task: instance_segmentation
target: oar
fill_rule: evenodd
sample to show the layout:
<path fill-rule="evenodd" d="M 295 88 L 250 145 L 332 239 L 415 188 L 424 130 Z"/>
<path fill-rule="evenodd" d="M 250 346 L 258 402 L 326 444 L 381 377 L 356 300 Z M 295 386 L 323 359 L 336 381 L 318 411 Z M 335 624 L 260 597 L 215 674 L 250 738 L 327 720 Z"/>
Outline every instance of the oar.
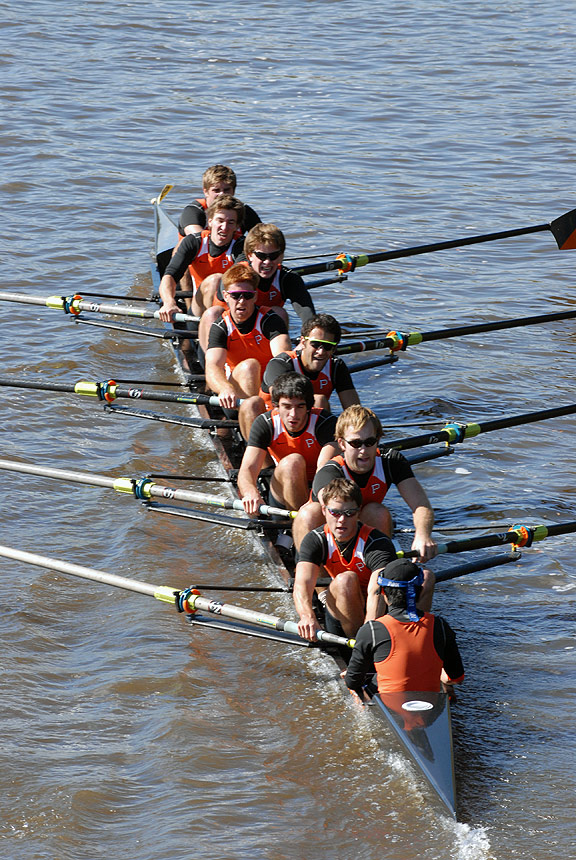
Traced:
<path fill-rule="evenodd" d="M 462 443 L 465 439 L 474 437 L 480 434 L 564 416 L 576 413 L 576 403 L 553 408 L 480 423 L 451 423 L 436 431 L 406 438 L 383 442 L 383 447 L 388 449 L 405 450 L 425 445 L 443 442 L 450 444 Z"/>
<path fill-rule="evenodd" d="M 110 403 L 119 398 L 126 398 L 132 400 L 146 400 L 199 405 L 212 405 L 217 406 L 219 402 L 218 397 L 214 395 L 153 391 L 130 387 L 122 387 L 113 380 L 101 381 L 89 381 L 83 380 L 75 383 L 28 381 L 0 377 L 0 387 L 6 387 L 66 393 L 95 397 L 99 400 Z"/>
<path fill-rule="evenodd" d="M 91 319 L 80 316 L 77 316 L 72 319 L 76 325 L 80 324 L 95 327 L 103 328 L 135 334 L 145 337 L 167 340 L 197 339 L 198 333 L 185 329 L 149 329 L 95 319 Z"/>
<path fill-rule="evenodd" d="M 469 538 L 437 544 L 437 550 L 438 554 L 463 552 L 506 544 L 511 544 L 516 547 L 530 547 L 534 541 L 541 541 L 548 537 L 576 532 L 576 520 L 552 525 L 525 526 L 521 524 L 515 525 L 505 532 Z M 397 553 L 398 557 L 417 557 L 419 552 L 412 550 L 408 551 L 401 551 Z"/>
<path fill-rule="evenodd" d="M 336 270 L 346 273 L 368 264 L 413 256 L 470 245 L 484 243 L 544 231 L 551 231 L 560 250 L 576 249 L 576 210 L 571 210 L 548 223 L 445 241 L 396 250 L 371 253 L 352 254 L 346 253 L 339 254 L 335 260 L 292 268 L 297 274 L 306 275 Z"/>
<path fill-rule="evenodd" d="M 0 556 L 67 574 L 94 581 L 153 597 L 159 601 L 173 605 L 180 611 L 192 615 L 199 610 L 292 634 L 299 635 L 297 622 L 284 620 L 279 617 L 204 598 L 192 589 L 179 590 L 168 586 L 158 586 L 36 554 L 18 550 L 5 546 L 0 546 Z M 355 641 L 321 630 L 316 633 L 319 640 L 326 643 L 352 648 Z"/>
<path fill-rule="evenodd" d="M 239 428 L 239 422 L 231 419 L 220 419 L 204 418 L 192 416 L 180 416 L 169 414 L 158 413 L 148 410 L 140 409 L 130 406 L 124 406 L 108 403 L 104 403 L 104 410 L 109 413 L 121 416 L 136 417 L 142 419 L 177 425 L 209 430 L 215 428 Z"/>
<path fill-rule="evenodd" d="M 499 321 L 454 327 L 426 332 L 412 332 L 404 334 L 397 331 L 391 331 L 383 338 L 340 344 L 336 351 L 340 355 L 382 349 L 390 349 L 394 351 L 405 350 L 409 347 L 420 343 L 507 329 L 541 324 L 560 320 L 576 318 L 576 310 L 569 310 Z"/>
<path fill-rule="evenodd" d="M 155 311 L 134 307 L 111 304 L 98 303 L 84 300 L 78 295 L 68 297 L 58 296 L 43 297 L 5 292 L 0 292 L 0 300 L 11 302 L 34 305 L 38 305 L 54 309 L 60 309 L 68 314 L 77 315 L 83 311 L 102 313 L 112 315 L 135 317 L 146 319 L 160 319 L 160 311 Z M 175 313 L 172 318 L 174 322 L 197 322 L 200 318 L 182 313 Z"/>
<path fill-rule="evenodd" d="M 63 470 L 26 463 L 0 459 L 0 466 L 2 470 L 56 479 L 76 483 L 101 487 L 132 495 L 137 499 L 144 501 L 154 498 L 167 499 L 204 504 L 244 512 L 241 500 L 222 497 L 189 490 L 165 487 L 154 483 L 149 477 L 137 478 L 110 478 L 105 476 L 69 470 Z M 294 518 L 297 512 L 282 509 L 262 504 L 259 508 L 259 513 L 266 516 L 276 516 Z"/>

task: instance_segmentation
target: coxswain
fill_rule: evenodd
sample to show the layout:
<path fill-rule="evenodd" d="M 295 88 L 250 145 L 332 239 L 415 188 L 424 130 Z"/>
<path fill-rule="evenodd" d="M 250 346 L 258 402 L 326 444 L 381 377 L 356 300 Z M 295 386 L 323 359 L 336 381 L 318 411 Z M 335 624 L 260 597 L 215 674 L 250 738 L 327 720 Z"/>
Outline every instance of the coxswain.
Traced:
<path fill-rule="evenodd" d="M 339 417 L 336 427 L 336 446 L 327 446 L 320 457 L 320 467 L 314 479 L 311 499 L 299 512 L 293 527 L 293 535 L 297 549 L 306 534 L 324 521 L 322 510 L 322 489 L 336 477 L 345 477 L 357 484 L 362 492 L 362 505 L 361 518 L 363 522 L 376 528 L 391 536 L 393 528 L 392 516 L 383 501 L 391 485 L 395 484 L 401 496 L 411 509 L 415 531 L 411 549 L 418 551 L 418 560 L 422 563 L 435 556 L 438 548 L 431 536 L 434 520 L 434 513 L 427 495 L 404 456 L 399 451 L 379 449 L 378 445 L 382 434 L 381 422 L 373 411 L 363 406 L 353 405 L 344 410 Z M 324 462 L 331 452 L 332 458 Z"/>
<path fill-rule="evenodd" d="M 244 251 L 239 259 L 244 260 L 260 277 L 257 302 L 260 306 L 273 307 L 278 314 L 284 318 L 288 327 L 289 324 L 288 314 L 283 306 L 289 300 L 293 308 L 303 322 L 314 316 L 315 312 L 313 301 L 301 277 L 282 264 L 286 246 L 284 234 L 276 225 L 259 223 L 247 233 L 244 243 Z M 217 285 L 212 307 L 203 315 L 199 330 L 199 339 L 203 350 L 211 324 L 219 318 L 225 305 L 220 285 Z"/>
<path fill-rule="evenodd" d="M 330 632 L 353 638 L 361 625 L 367 620 L 376 618 L 378 614 L 378 594 L 373 585 L 377 576 L 396 556 L 396 551 L 390 538 L 382 532 L 360 522 L 359 517 L 362 505 L 362 496 L 357 484 L 344 478 L 336 478 L 324 488 L 322 510 L 326 523 L 306 535 L 300 546 L 293 590 L 294 605 L 299 615 L 298 630 L 302 637 L 313 641 L 320 626 L 313 607 L 313 597 L 320 571 L 325 570 L 333 580 L 325 593 L 325 627 Z"/>
<path fill-rule="evenodd" d="M 314 392 L 314 406 L 330 410 L 329 399 L 333 392 L 337 394 L 343 409 L 360 402 L 359 396 L 354 386 L 350 372 L 345 362 L 333 355 L 341 338 L 341 327 L 337 320 L 329 314 L 321 313 L 313 316 L 304 322 L 297 347 L 277 356 L 270 361 L 265 370 L 259 396 L 246 401 L 242 405 L 241 410 L 243 425 L 249 427 L 257 415 L 269 409 L 271 404 L 270 387 L 279 376 L 288 372 L 299 372 L 311 380 Z"/>
<path fill-rule="evenodd" d="M 271 357 L 284 351 L 290 342 L 285 323 L 273 310 L 258 307 L 256 303 L 259 276 L 243 263 L 237 263 L 225 272 L 222 281 L 227 308 L 220 320 L 212 324 L 205 357 L 206 379 L 207 386 L 218 395 L 221 407 L 235 410 L 237 398 L 249 398 L 259 390 L 263 371 Z"/>
<path fill-rule="evenodd" d="M 200 233 L 207 227 L 207 210 L 219 196 L 236 196 L 237 178 L 235 172 L 228 166 L 217 164 L 207 169 L 202 176 L 202 185 L 204 197 L 196 199 L 185 207 L 180 217 L 178 226 L 179 234 L 182 238 L 191 233 Z M 255 210 L 245 204 L 243 230 L 248 231 L 261 220 Z"/>
<path fill-rule="evenodd" d="M 212 304 L 213 292 L 219 279 L 214 280 L 214 275 L 221 276 L 231 266 L 243 250 L 243 240 L 240 229 L 243 222 L 244 212 L 244 205 L 232 196 L 218 196 L 207 210 L 208 227 L 199 234 L 188 234 L 179 244 L 166 268 L 160 284 L 159 291 L 163 303 L 160 309 L 160 319 L 170 323 L 174 314 L 180 310 L 175 298 L 177 283 L 187 270 L 192 277 L 194 296 L 191 300 L 186 300 L 187 307 L 194 315 L 201 316 L 205 309 Z"/>
<path fill-rule="evenodd" d="M 379 693 L 385 703 L 395 709 L 394 695 L 409 691 L 438 693 L 442 690 L 450 692 L 453 685 L 464 681 L 464 671 L 454 632 L 442 617 L 423 610 L 420 603 L 424 579 L 424 571 L 410 559 L 397 559 L 388 564 L 369 587 L 376 595 L 381 589 L 387 612 L 374 620 L 369 620 L 359 629 L 345 677 L 346 685 L 362 699 L 365 680 L 376 671 Z"/>
<path fill-rule="evenodd" d="M 257 417 L 252 426 L 238 475 L 238 491 L 247 514 L 255 514 L 264 502 L 258 488 L 258 478 L 263 467 L 273 462 L 274 468 L 270 485 L 270 504 L 296 511 L 309 497 L 311 481 L 315 473 L 319 454 L 323 446 L 334 439 L 335 417 L 329 413 L 314 406 L 313 388 L 309 379 L 293 372 L 279 377 L 272 387 L 272 410 Z"/>

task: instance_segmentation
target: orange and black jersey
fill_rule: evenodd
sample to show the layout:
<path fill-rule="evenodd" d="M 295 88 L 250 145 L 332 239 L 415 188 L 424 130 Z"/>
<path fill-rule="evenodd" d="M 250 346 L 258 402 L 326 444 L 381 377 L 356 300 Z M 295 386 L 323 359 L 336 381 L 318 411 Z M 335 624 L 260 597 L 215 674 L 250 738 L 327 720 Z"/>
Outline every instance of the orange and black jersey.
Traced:
<path fill-rule="evenodd" d="M 345 678 L 346 685 L 360 695 L 366 678 L 374 673 L 377 664 L 380 686 L 385 680 L 389 689 L 394 686 L 394 678 L 398 672 L 403 670 L 394 665 L 394 653 L 392 655 L 393 637 L 382 618 L 365 623 L 357 633 L 356 641 Z M 416 637 L 421 634 L 423 626 L 433 624 L 433 630 L 430 642 L 435 653 L 432 657 L 437 659 L 437 667 L 428 687 L 422 685 L 422 679 L 418 681 L 419 686 L 415 687 L 400 683 L 398 689 L 426 690 L 440 689 L 440 671 L 442 666 L 452 681 L 461 681 L 464 675 L 464 671 L 454 632 L 446 620 L 439 616 L 427 612 L 418 622 L 410 622 L 405 612 L 393 610 L 385 619 L 389 618 L 392 629 L 400 625 L 405 626 L 405 638 Z M 390 658 L 389 664 L 384 663 Z"/>
<path fill-rule="evenodd" d="M 247 445 L 268 451 L 277 462 L 282 458 L 281 451 L 285 449 L 285 455 L 292 453 L 301 453 L 306 459 L 308 480 L 311 481 L 315 471 L 317 458 L 321 447 L 334 439 L 334 431 L 337 418 L 326 410 L 313 408 L 310 413 L 305 427 L 296 434 L 289 433 L 281 422 L 277 408 L 260 415 L 255 420 L 252 425 Z"/>
<path fill-rule="evenodd" d="M 177 281 L 181 280 L 187 270 L 189 265 L 193 263 L 197 256 L 202 246 L 202 238 L 201 234 L 189 234 L 182 239 L 166 268 L 164 274 L 170 275 Z M 208 248 L 210 257 L 217 258 L 227 253 L 231 245 L 218 246 L 208 239 Z M 244 238 L 240 237 L 233 242 L 231 249 L 231 256 L 234 261 L 239 257 L 243 249 Z"/>
<path fill-rule="evenodd" d="M 304 322 L 315 314 L 315 308 L 311 297 L 301 277 L 285 266 L 281 266 L 272 277 L 267 279 L 261 278 L 258 285 L 258 295 L 257 302 L 260 306 L 275 307 L 282 307 L 286 301 L 290 301 L 297 315 Z M 221 284 L 219 284 L 215 298 L 217 303 L 225 305 Z M 238 262 L 245 262 L 246 258 L 243 253 L 239 258 Z"/>
<path fill-rule="evenodd" d="M 366 538 L 362 550 L 363 561 L 369 572 L 380 570 L 390 562 L 396 559 L 396 550 L 390 538 L 378 529 L 372 528 Z M 298 562 L 308 562 L 319 566 L 325 566 L 329 560 L 331 552 L 330 542 L 326 536 L 325 526 L 321 526 L 307 534 L 302 541 L 298 555 Z M 340 556 L 344 561 L 352 563 L 362 527 L 360 523 L 354 537 L 341 546 L 332 538 L 334 544 L 338 547 Z"/>
<path fill-rule="evenodd" d="M 309 372 L 304 369 L 299 358 L 299 350 L 295 350 L 290 353 L 282 353 L 272 359 L 266 368 L 261 386 L 262 393 L 268 394 L 273 383 L 278 377 L 286 373 L 295 371 L 307 377 L 312 381 L 315 393 L 325 394 L 328 398 L 333 391 L 339 392 L 354 389 L 354 385 L 348 367 L 342 359 L 335 357 L 329 359 L 322 371 L 314 374 Z"/>
<path fill-rule="evenodd" d="M 361 474 L 348 469 L 346 474 L 342 465 L 335 460 L 331 460 L 316 472 L 311 493 L 313 501 L 318 501 L 318 494 L 332 479 L 344 477 L 351 479 L 362 490 L 367 487 L 372 478 L 374 470 Z M 385 481 L 388 488 L 392 483 L 397 485 L 408 478 L 414 477 L 414 473 L 405 457 L 397 450 L 389 449 L 381 452 L 381 460 Z"/>
<path fill-rule="evenodd" d="M 198 226 L 203 229 L 207 226 L 206 211 L 206 200 L 203 198 L 195 200 L 184 208 L 180 217 L 178 227 L 179 235 L 184 237 L 186 227 L 191 226 Z M 247 233 L 252 227 L 261 222 L 260 218 L 253 208 L 244 203 L 244 223 L 242 229 L 242 233 Z"/>
<path fill-rule="evenodd" d="M 259 328 L 267 341 L 273 340 L 276 336 L 287 333 L 287 328 L 284 320 L 275 313 L 272 309 L 256 307 L 250 318 L 243 323 L 232 323 L 241 335 L 248 335 L 254 328 L 260 311 L 265 312 L 261 318 Z M 213 348 L 228 349 L 229 341 L 229 335 L 227 321 L 223 318 L 212 324 L 209 332 L 208 349 Z"/>

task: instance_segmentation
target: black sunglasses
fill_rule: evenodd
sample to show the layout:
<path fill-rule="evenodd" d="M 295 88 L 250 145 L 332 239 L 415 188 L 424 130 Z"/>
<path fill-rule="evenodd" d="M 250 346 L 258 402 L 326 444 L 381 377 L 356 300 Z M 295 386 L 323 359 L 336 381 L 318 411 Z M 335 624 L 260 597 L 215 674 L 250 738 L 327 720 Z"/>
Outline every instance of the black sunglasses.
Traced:
<path fill-rule="evenodd" d="M 379 440 L 374 436 L 370 436 L 363 440 L 359 439 L 348 440 L 344 439 L 345 443 L 356 449 L 371 447 L 377 444 Z"/>
<path fill-rule="evenodd" d="M 241 299 L 249 300 L 255 297 L 256 293 L 252 291 L 235 291 L 233 292 L 227 292 L 227 295 L 233 299 L 233 300 L 238 301 Z"/>
<path fill-rule="evenodd" d="M 282 250 L 278 250 L 273 252 L 265 252 L 255 251 L 251 252 L 261 261 L 265 261 L 268 260 L 272 261 L 277 259 L 283 252 Z"/>
<path fill-rule="evenodd" d="M 334 509 L 327 507 L 326 509 L 330 514 L 336 518 L 340 518 L 342 515 L 346 518 L 350 518 L 358 514 L 360 509 L 359 508 L 349 509 Z"/>
<path fill-rule="evenodd" d="M 310 337 L 306 337 L 303 339 L 308 340 L 313 349 L 317 350 L 321 348 L 328 352 L 333 352 L 337 348 L 338 344 L 334 342 L 316 339 L 311 339 Z"/>

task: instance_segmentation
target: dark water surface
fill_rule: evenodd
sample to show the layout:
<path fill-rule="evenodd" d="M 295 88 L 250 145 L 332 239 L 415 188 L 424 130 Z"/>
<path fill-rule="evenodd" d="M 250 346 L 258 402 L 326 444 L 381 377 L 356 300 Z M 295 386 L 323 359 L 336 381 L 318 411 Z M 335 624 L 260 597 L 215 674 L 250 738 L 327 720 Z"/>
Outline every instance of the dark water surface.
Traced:
<path fill-rule="evenodd" d="M 549 7 L 526 2 L 314 2 L 278 3 L 32 2 L 0 3 L 2 96 L 3 290 L 47 296 L 91 291 L 147 296 L 151 289 L 147 258 L 152 239 L 151 199 L 167 181 L 176 185 L 167 202 L 174 213 L 199 192 L 202 170 L 216 162 L 230 163 L 239 175 L 239 194 L 286 231 L 291 256 L 393 248 L 546 222 L 573 207 L 574 8 L 564 1 Z M 342 697 L 332 665 L 322 657 L 216 631 L 190 630 L 181 616 L 151 599 L 2 559 L 2 704 L 0 855 L 10 860 L 98 858 L 161 860 L 260 858 L 476 860 L 575 857 L 574 537 L 551 538 L 524 552 L 522 562 L 438 586 L 435 605 L 458 631 L 468 675 L 453 716 L 462 823 L 448 822 L 392 741 L 378 745 L 373 722 Z M 245 536 L 202 524 L 161 517 L 110 491 L 2 472 L 1 543 L 150 582 L 181 587 L 193 582 L 273 584 L 273 570 Z M 547 233 L 365 267 L 340 286 L 316 290 L 316 305 L 347 322 L 418 331 L 574 307 L 573 254 L 559 252 Z M 565 322 L 416 346 L 396 365 L 356 377 L 364 399 L 387 423 L 483 420 L 574 402 L 574 322 Z M 575 520 L 574 417 L 478 436 L 448 458 L 417 467 L 443 524 L 471 527 Z M 2 388 L 2 457 L 109 475 L 137 477 L 151 470 L 218 473 L 210 447 L 198 432 L 108 414 L 88 399 Z M 153 339 L 77 326 L 56 310 L 2 303 L 1 375 L 46 380 L 174 378 L 171 353 Z M 289 598 L 247 594 L 242 603 L 290 616 Z M 406 510 L 391 493 L 391 504 L 402 527 L 410 525 Z"/>

